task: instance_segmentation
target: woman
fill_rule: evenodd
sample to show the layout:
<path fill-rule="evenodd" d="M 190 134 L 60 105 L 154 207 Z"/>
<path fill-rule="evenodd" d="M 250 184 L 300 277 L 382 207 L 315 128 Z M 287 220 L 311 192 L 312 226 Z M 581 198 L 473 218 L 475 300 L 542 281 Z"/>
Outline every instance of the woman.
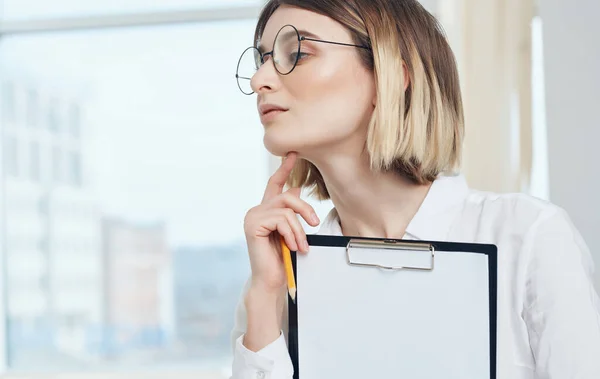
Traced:
<path fill-rule="evenodd" d="M 561 208 L 524 195 L 487 193 L 470 190 L 458 171 L 463 139 L 463 112 L 456 65 L 451 51 L 435 19 L 416 0 L 269 0 L 256 26 L 255 45 L 243 54 L 237 76 L 240 87 L 246 94 L 256 93 L 266 149 L 278 156 L 287 157 L 267 185 L 262 203 L 248 212 L 244 224 L 252 272 L 235 317 L 233 378 L 292 378 L 293 370 L 286 346 L 285 278 L 277 242 L 281 234 L 291 249 L 308 252 L 304 231 L 296 214 L 313 226 L 320 225 L 319 234 L 490 243 L 498 245 L 498 377 L 509 379 L 540 378 L 600 378 L 600 302 L 591 282 L 593 263 L 583 240 Z M 331 199 L 335 207 L 321 224 L 310 205 L 299 198 L 301 187 L 311 187 L 318 198 Z M 260 66 L 254 74 L 243 74 L 245 60 L 248 56 Z"/>

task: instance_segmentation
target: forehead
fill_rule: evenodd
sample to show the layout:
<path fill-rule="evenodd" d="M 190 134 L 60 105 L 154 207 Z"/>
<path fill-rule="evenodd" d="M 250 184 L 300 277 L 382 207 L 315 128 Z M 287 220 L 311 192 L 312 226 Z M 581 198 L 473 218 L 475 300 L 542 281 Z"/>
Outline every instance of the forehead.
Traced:
<path fill-rule="evenodd" d="M 305 30 L 317 36 L 321 39 L 343 42 L 350 41 L 350 34 L 348 30 L 336 21 L 326 16 L 308 10 L 290 6 L 282 5 L 270 17 L 264 29 L 262 36 L 259 40 L 257 45 L 271 50 L 275 38 L 280 29 L 285 25 L 291 24 L 299 30 Z"/>

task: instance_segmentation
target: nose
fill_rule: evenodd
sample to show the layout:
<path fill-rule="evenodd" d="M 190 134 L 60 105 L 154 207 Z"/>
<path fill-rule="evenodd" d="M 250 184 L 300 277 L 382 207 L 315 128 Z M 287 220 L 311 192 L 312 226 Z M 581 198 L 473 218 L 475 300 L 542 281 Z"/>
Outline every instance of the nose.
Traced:
<path fill-rule="evenodd" d="M 266 92 L 270 92 L 276 90 L 280 85 L 280 78 L 275 69 L 273 59 L 268 59 L 261 66 L 254 75 L 251 80 L 251 87 L 254 92 L 258 94 Z"/>

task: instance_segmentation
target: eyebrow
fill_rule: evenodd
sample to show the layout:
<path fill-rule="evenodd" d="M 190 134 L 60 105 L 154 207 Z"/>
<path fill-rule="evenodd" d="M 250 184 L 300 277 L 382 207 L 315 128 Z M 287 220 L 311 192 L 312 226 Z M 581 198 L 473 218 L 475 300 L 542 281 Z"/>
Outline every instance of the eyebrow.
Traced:
<path fill-rule="evenodd" d="M 315 39 L 319 39 L 321 38 L 317 35 L 309 31 L 302 29 L 298 29 L 298 34 L 299 32 L 300 37 L 303 37 Z M 293 36 L 295 36 L 295 32 L 290 31 L 280 36 L 280 38 L 284 38 L 287 39 Z M 265 48 L 261 44 L 259 38 L 258 42 L 257 47 L 260 52 L 263 53 L 265 52 Z"/>

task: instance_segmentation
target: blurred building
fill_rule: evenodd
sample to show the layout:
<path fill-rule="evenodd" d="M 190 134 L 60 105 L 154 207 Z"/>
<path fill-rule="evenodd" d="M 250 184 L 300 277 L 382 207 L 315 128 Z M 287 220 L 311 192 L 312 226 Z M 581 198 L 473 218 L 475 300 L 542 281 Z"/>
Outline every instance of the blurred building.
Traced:
<path fill-rule="evenodd" d="M 234 311 L 244 284 L 248 278 L 250 271 L 245 243 L 232 241 L 231 244 L 219 246 L 181 247 L 174 251 L 173 263 L 175 314 L 177 339 L 185 348 L 187 352 L 196 356 L 213 356 L 228 355 L 230 351 L 230 333 L 233 327 Z"/>
<path fill-rule="evenodd" d="M 148 225 L 133 223 L 120 219 L 105 218 L 102 224 L 105 293 L 104 316 L 104 352 L 108 355 L 125 355 L 129 352 L 137 352 L 150 351 L 164 346 L 170 333 L 172 322 L 172 284 L 170 272 L 170 256 L 167 246 L 167 239 L 165 225 L 161 223 Z"/>
<path fill-rule="evenodd" d="M 100 236 L 98 208 L 86 181 L 87 174 L 84 159 L 85 144 L 81 134 L 84 130 L 83 105 L 76 95 L 61 88 L 53 87 L 3 70 L 3 75 L 0 79 L 1 135 L 3 158 L 3 176 L 0 180 L 4 184 L 5 208 L 0 216 L 5 222 L 8 328 L 13 364 L 17 365 L 21 355 L 32 365 L 37 350 L 41 359 L 48 360 L 50 351 L 77 358 L 85 356 L 86 326 L 100 322 L 102 314 L 101 292 L 102 286 Z"/>

